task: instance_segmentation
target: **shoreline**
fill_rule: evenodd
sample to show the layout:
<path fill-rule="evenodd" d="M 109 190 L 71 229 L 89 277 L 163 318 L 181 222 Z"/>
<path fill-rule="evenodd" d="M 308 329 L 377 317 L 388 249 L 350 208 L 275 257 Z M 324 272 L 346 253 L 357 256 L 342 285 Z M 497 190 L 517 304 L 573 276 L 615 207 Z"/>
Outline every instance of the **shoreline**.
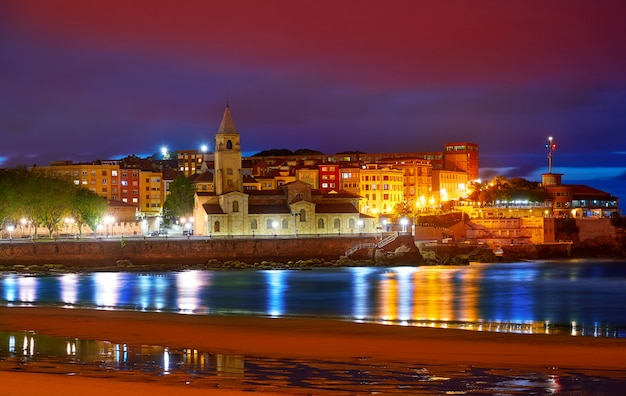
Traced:
<path fill-rule="evenodd" d="M 248 356 L 260 356 L 277 359 L 320 359 L 339 362 L 360 357 L 410 364 L 427 364 L 451 367 L 470 366 L 506 369 L 531 369 L 539 372 L 574 369 L 578 372 L 601 372 L 606 376 L 614 375 L 623 378 L 626 370 L 626 339 L 579 337 L 560 335 L 493 333 L 453 329 L 442 329 L 350 322 L 322 319 L 278 318 L 260 318 L 229 316 L 209 316 L 166 313 L 72 309 L 57 307 L 0 307 L 0 331 L 33 331 L 39 334 L 94 340 L 105 340 L 118 343 L 166 346 L 170 348 L 191 348 L 214 353 Z M 49 390 L 47 394 L 72 394 L 68 386 L 85 382 L 106 383 L 106 387 L 124 387 L 127 382 L 75 376 L 48 375 L 0 371 L 0 381 L 21 387 L 19 394 L 37 394 L 22 392 L 29 387 L 24 378 L 37 378 L 32 387 L 41 381 L 59 383 L 59 393 Z M 132 394 L 136 396 L 161 394 L 156 384 L 147 384 L 141 389 L 135 389 Z M 220 394 L 243 394 L 244 389 L 220 390 Z M 161 385 L 163 394 L 173 391 L 172 385 Z M 265 389 L 256 389 L 267 394 Z"/>

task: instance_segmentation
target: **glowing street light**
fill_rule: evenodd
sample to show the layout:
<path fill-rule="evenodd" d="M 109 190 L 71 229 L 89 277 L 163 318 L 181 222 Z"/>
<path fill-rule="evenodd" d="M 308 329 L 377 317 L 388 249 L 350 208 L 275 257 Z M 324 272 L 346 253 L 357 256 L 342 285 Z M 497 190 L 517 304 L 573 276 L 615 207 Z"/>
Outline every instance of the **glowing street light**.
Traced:
<path fill-rule="evenodd" d="M 208 150 L 208 145 L 206 144 L 202 144 L 200 149 L 202 153 L 206 153 Z"/>
<path fill-rule="evenodd" d="M 403 218 L 400 221 L 401 226 L 402 224 L 402 232 L 405 233 L 406 233 L 407 230 L 408 220 L 409 219 Z"/>
<path fill-rule="evenodd" d="M 7 225 L 7 230 L 9 233 L 9 240 L 12 240 L 12 232 L 14 231 L 15 227 L 13 225 L 9 225 L 8 227 Z"/>
<path fill-rule="evenodd" d="M 277 229 L 279 224 L 278 221 L 273 221 L 272 224 L 272 226 L 274 233 L 275 238 L 277 235 Z"/>
<path fill-rule="evenodd" d="M 168 160 L 169 159 L 169 155 L 168 148 L 166 146 L 162 146 L 161 149 L 161 153 L 164 160 Z"/>

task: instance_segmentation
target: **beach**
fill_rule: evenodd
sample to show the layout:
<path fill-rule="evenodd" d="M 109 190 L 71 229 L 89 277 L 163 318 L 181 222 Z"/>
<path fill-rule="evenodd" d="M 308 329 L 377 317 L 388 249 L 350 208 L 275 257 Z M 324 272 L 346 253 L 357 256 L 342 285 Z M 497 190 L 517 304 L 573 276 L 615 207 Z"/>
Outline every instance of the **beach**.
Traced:
<path fill-rule="evenodd" d="M 322 359 L 333 361 L 362 358 L 411 364 L 430 364 L 446 367 L 471 366 L 542 371 L 574 369 L 581 372 L 623 375 L 626 368 L 626 339 L 500 333 L 347 322 L 342 321 L 292 318 L 264 318 L 192 315 L 165 313 L 29 307 L 0 307 L 0 331 L 30 331 L 40 334 L 124 343 L 168 346 L 170 348 L 191 348 L 230 355 L 261 356 L 277 359 Z M 179 393 L 192 394 L 206 394 L 206 390 L 191 383 L 130 382 L 116 376 L 104 378 L 30 373 L 3 367 L 0 376 L 4 395 L 35 395 L 45 391 L 49 395 L 83 394 L 89 388 L 89 394 L 96 395 L 102 390 L 109 394 L 138 396 Z M 303 390 L 278 388 L 256 389 L 234 387 L 210 390 L 222 394 L 244 394 L 252 390 L 269 394 L 299 393 Z"/>

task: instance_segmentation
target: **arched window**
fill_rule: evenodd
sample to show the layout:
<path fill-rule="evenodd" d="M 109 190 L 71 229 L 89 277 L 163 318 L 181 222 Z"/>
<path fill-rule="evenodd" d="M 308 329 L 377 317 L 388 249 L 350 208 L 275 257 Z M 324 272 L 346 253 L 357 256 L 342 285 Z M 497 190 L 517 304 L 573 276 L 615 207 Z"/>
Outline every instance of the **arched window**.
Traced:
<path fill-rule="evenodd" d="M 306 222 L 306 213 L 305 209 L 301 209 L 299 213 L 300 213 L 299 218 L 300 216 L 300 222 Z"/>
<path fill-rule="evenodd" d="M 289 225 L 289 223 L 287 219 L 283 219 L 282 222 L 282 229 L 288 229 Z"/>
<path fill-rule="evenodd" d="M 232 149 L 232 142 L 231 140 L 227 140 L 226 146 L 228 150 Z"/>
<path fill-rule="evenodd" d="M 258 227 L 258 223 L 256 219 L 252 219 L 254 220 L 251 220 L 251 222 L 250 226 L 252 230 L 256 230 Z"/>
<path fill-rule="evenodd" d="M 273 228 L 272 225 L 273 222 L 272 219 L 267 219 L 266 223 L 266 227 L 267 229 L 271 229 Z"/>
<path fill-rule="evenodd" d="M 319 229 L 323 229 L 325 228 L 325 224 L 323 219 L 319 218 L 321 219 L 318 219 L 318 227 Z"/>
<path fill-rule="evenodd" d="M 340 229 L 341 227 L 341 223 L 339 218 L 335 218 L 333 222 L 333 228 L 336 229 Z"/>
<path fill-rule="evenodd" d="M 215 221 L 214 224 L 214 228 L 213 226 L 214 232 L 220 232 L 220 223 L 219 221 Z"/>
<path fill-rule="evenodd" d="M 232 211 L 235 212 L 239 212 L 239 205 L 238 201 L 233 201 L 232 206 Z"/>
<path fill-rule="evenodd" d="M 349 227 L 350 229 L 354 229 L 355 227 L 355 220 L 351 218 L 349 220 Z"/>

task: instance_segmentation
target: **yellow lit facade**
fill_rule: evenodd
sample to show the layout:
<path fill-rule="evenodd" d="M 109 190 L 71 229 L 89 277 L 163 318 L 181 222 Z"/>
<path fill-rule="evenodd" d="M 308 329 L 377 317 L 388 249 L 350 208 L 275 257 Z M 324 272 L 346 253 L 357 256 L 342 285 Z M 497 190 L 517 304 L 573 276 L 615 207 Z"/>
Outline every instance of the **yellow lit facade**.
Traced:
<path fill-rule="evenodd" d="M 120 200 L 120 168 L 118 164 L 74 164 L 70 161 L 54 162 L 49 166 L 45 167 L 39 167 L 39 169 L 52 171 L 58 177 L 69 179 L 76 185 L 87 189 L 109 200 Z"/>
<path fill-rule="evenodd" d="M 404 201 L 404 178 L 402 170 L 392 168 L 388 166 L 376 164 L 369 164 L 360 170 L 360 194 L 361 199 L 360 208 L 360 212 L 369 215 L 374 216 L 387 215 L 392 213 L 395 205 Z"/>
<path fill-rule="evenodd" d="M 146 171 L 141 171 L 139 185 L 140 183 L 140 196 L 141 206 L 140 211 L 142 215 L 147 217 L 159 215 L 161 213 L 162 207 L 165 197 L 165 192 L 163 186 L 162 172 Z"/>

